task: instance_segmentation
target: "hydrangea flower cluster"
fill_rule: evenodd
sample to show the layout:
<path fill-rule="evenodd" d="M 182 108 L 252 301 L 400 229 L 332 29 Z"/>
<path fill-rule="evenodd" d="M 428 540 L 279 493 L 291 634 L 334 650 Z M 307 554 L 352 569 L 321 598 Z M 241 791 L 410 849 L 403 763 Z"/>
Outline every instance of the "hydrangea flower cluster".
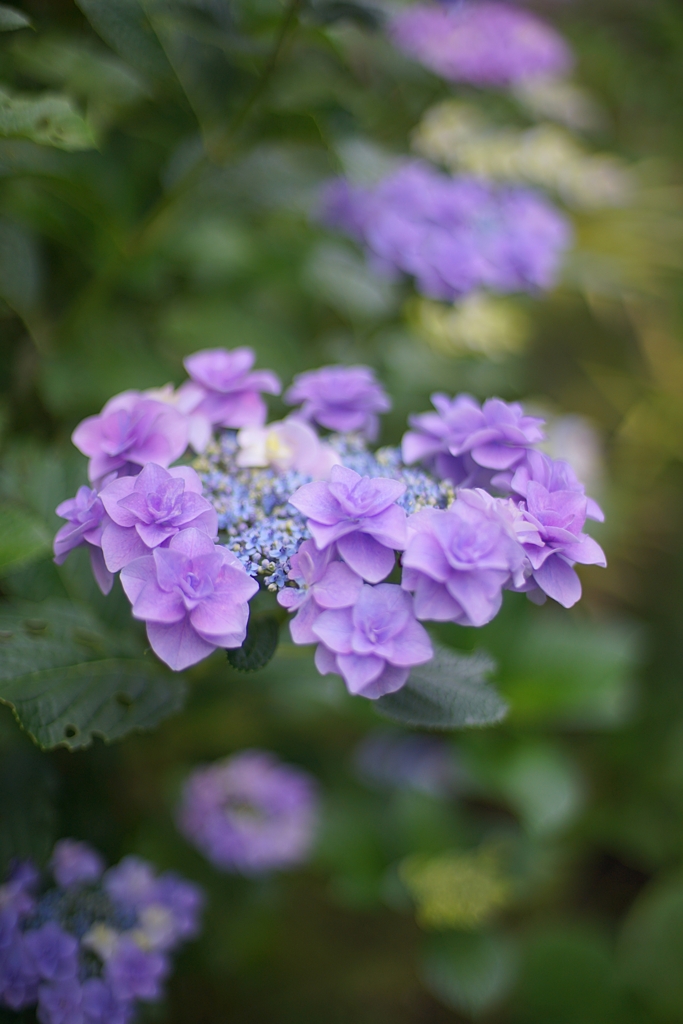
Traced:
<path fill-rule="evenodd" d="M 185 782 L 177 817 L 180 830 L 209 860 L 222 870 L 249 875 L 256 875 L 295 866 L 307 859 L 314 841 L 318 814 L 318 798 L 315 780 L 304 770 L 280 763 L 270 752 L 248 750 L 193 772 Z"/>
<path fill-rule="evenodd" d="M 374 186 L 355 185 L 345 179 L 335 179 L 326 186 L 322 198 L 321 218 L 325 224 L 344 232 L 363 245 L 373 268 L 384 274 L 406 273 L 414 277 L 419 291 L 430 298 L 451 301 L 482 288 L 504 293 L 548 289 L 555 283 L 562 258 L 572 238 L 569 221 L 542 196 L 522 186 L 500 186 L 476 178 L 451 177 L 426 164 L 414 161 L 405 163 Z"/>
<path fill-rule="evenodd" d="M 40 1024 L 127 1024 L 135 1018 L 138 1001 L 155 1002 L 162 998 L 164 983 L 171 970 L 171 955 L 179 945 L 198 934 L 203 898 L 200 888 L 169 872 L 157 876 L 148 862 L 129 856 L 107 871 L 100 855 L 85 843 L 65 838 L 55 845 L 50 866 L 53 885 L 28 863 L 16 865 L 7 882 L 0 887 L 0 1005 L 16 1011 L 35 1006 Z"/>
<path fill-rule="evenodd" d="M 54 541 L 57 561 L 79 544 L 96 553 L 94 564 L 112 574 L 118 570 L 135 618 L 145 621 L 152 649 L 171 667 L 179 670 L 204 658 L 217 648 L 238 648 L 245 640 L 250 600 L 260 588 L 276 592 L 279 605 L 291 613 L 291 637 L 296 644 L 316 644 L 316 664 L 321 674 L 340 674 L 350 692 L 374 699 L 403 687 L 412 667 L 429 661 L 434 653 L 423 622 L 434 621 L 479 627 L 489 622 L 500 610 L 504 589 L 526 592 L 536 602 L 550 597 L 570 608 L 582 595 L 575 564 L 606 564 L 601 548 L 584 530 L 586 518 L 604 518 L 567 462 L 553 460 L 536 447 L 544 440 L 542 419 L 527 415 L 521 405 L 493 398 L 481 404 L 469 395 L 433 395 L 434 411 L 411 416 L 400 448 L 369 449 L 366 437 L 376 434 L 376 415 L 390 403 L 368 367 L 332 367 L 299 377 L 287 397 L 303 406 L 284 421 L 223 429 L 191 466 L 166 467 L 151 461 L 135 473 L 144 443 L 133 440 L 121 465 L 57 510 L 68 522 Z M 150 415 L 148 405 L 170 406 L 141 395 L 142 414 L 117 419 L 119 432 L 130 440 L 139 422 L 156 431 L 164 421 L 176 439 L 176 421 Z M 231 417 L 227 391 L 207 405 L 222 426 Z M 214 357 L 222 388 L 221 368 L 232 365 L 232 352 L 201 354 L 203 370 Z M 262 400 L 255 390 L 253 403 L 236 387 L 235 419 Z M 354 425 L 356 432 L 317 435 L 313 422 L 338 430 Z M 255 372 L 244 378 L 256 389 L 272 378 Z"/>
<path fill-rule="evenodd" d="M 390 23 L 390 36 L 396 46 L 445 79 L 480 86 L 506 87 L 533 79 L 558 77 L 567 73 L 573 65 L 573 56 L 567 44 L 551 27 L 529 12 L 498 2 L 463 0 L 458 3 L 413 5 L 393 17 Z"/>

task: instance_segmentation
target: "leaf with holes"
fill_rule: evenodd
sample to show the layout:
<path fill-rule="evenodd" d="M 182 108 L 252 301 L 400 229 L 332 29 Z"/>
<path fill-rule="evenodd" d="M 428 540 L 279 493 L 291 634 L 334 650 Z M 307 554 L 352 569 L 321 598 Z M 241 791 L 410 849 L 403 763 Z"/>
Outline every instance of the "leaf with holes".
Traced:
<path fill-rule="evenodd" d="M 165 718 L 181 709 L 186 688 L 181 677 L 162 671 L 154 661 L 133 657 L 82 609 L 54 602 L 36 606 L 15 606 L 0 614 L 0 701 L 10 706 L 19 722 L 44 749 L 62 745 L 75 749 L 89 746 L 95 735 L 107 741 L 119 739 L 133 731 L 152 728 Z"/>
<path fill-rule="evenodd" d="M 91 129 L 68 97 L 53 93 L 37 95 L 22 94 L 12 95 L 0 89 L 0 136 L 28 139 L 36 143 L 70 151 L 95 148 L 95 141 Z"/>
<path fill-rule="evenodd" d="M 507 712 L 507 706 L 494 687 L 486 681 L 486 677 L 496 666 L 488 655 L 481 653 L 466 655 L 435 645 L 435 657 L 426 664 L 413 669 L 406 685 L 400 690 L 379 699 L 375 705 L 380 714 L 408 726 L 436 729 L 451 729 L 492 725 L 502 721 Z"/>
<path fill-rule="evenodd" d="M 0 575 L 4 575 L 19 567 L 44 555 L 51 549 L 51 539 L 46 526 L 38 516 L 18 504 L 5 501 L 0 503 Z"/>
<path fill-rule="evenodd" d="M 24 13 L 14 8 L 4 4 L 0 4 L 0 31 L 14 31 L 32 26 L 31 19 Z"/>

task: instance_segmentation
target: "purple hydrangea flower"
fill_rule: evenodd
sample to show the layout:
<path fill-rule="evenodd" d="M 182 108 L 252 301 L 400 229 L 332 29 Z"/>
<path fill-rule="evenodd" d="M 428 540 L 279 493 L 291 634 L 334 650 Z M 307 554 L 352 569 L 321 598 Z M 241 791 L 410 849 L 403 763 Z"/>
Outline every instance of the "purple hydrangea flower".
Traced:
<path fill-rule="evenodd" d="M 305 540 L 291 559 L 291 570 L 287 576 L 298 584 L 297 588 L 285 587 L 278 593 L 278 603 L 289 611 L 296 613 L 289 624 L 292 640 L 297 644 L 317 644 L 318 639 L 312 630 L 312 625 L 323 610 L 352 606 L 359 596 L 363 585 L 362 578 L 337 557 L 335 546 L 331 545 L 320 552 L 312 540 Z"/>
<path fill-rule="evenodd" d="M 525 560 L 525 555 L 505 516 L 500 514 L 493 498 L 488 505 L 477 492 L 460 491 L 460 496 L 448 510 L 425 509 L 411 516 L 409 522 L 411 538 L 402 558 L 403 566 L 402 588 L 414 592 L 415 612 L 419 619 L 456 622 L 461 625 L 481 626 L 492 620 L 501 607 L 503 587 L 514 577 L 518 578 Z"/>
<path fill-rule="evenodd" d="M 572 466 L 566 461 L 553 459 L 541 452 L 529 451 L 524 459 L 515 470 L 509 484 L 510 490 L 526 498 L 529 482 L 534 481 L 541 484 L 550 492 L 561 491 L 570 491 L 584 495 L 585 491 L 584 485 L 578 480 Z M 604 513 L 598 504 L 591 497 L 586 497 L 587 504 L 586 509 L 587 517 L 600 522 L 604 522 Z"/>
<path fill-rule="evenodd" d="M 580 599 L 582 591 L 580 580 L 573 567 L 575 563 L 606 565 L 604 552 L 594 539 L 582 532 L 587 514 L 587 498 L 577 491 L 561 490 L 550 491 L 537 481 L 529 481 L 526 490 L 526 501 L 521 503 L 522 517 L 537 531 L 538 537 L 523 545 L 531 567 L 531 577 L 525 585 L 510 588 L 532 592 L 538 589 L 565 607 L 570 608 Z"/>
<path fill-rule="evenodd" d="M 185 359 L 184 364 L 191 380 L 180 388 L 183 408 L 196 420 L 203 417 L 209 428 L 214 425 L 232 428 L 262 425 L 266 421 L 267 409 L 261 393 L 280 394 L 281 386 L 278 376 L 267 370 L 251 371 L 256 356 L 251 348 L 240 347 L 232 350 L 214 349 L 199 351 Z"/>
<path fill-rule="evenodd" d="M 118 941 L 112 954 L 107 960 L 105 966 L 105 977 L 115 998 L 119 1001 L 125 1002 L 135 1000 L 156 1000 L 161 997 L 163 984 L 168 974 L 169 960 L 159 952 L 145 950 L 125 936 Z"/>
<path fill-rule="evenodd" d="M 109 984 L 98 978 L 94 977 L 86 980 L 82 987 L 82 1007 L 85 1024 L 127 1024 L 132 1020 L 134 1011 L 130 1003 L 119 1000 L 115 997 Z"/>
<path fill-rule="evenodd" d="M 318 800 L 314 780 L 302 770 L 280 763 L 271 753 L 251 750 L 194 771 L 185 782 L 178 814 L 178 825 L 185 836 L 215 865 L 225 870 L 251 875 L 292 867 L 306 860 L 311 850 L 317 824 Z"/>
<path fill-rule="evenodd" d="M 123 858 L 118 864 L 106 871 L 103 881 L 105 890 L 113 900 L 123 905 L 137 910 L 155 901 L 157 890 L 157 879 L 150 864 L 141 858 L 132 855 Z"/>
<path fill-rule="evenodd" d="M 572 51 L 556 31 L 532 14 L 516 7 L 494 2 L 463 2 L 446 5 L 418 5 L 410 7 L 395 16 L 390 23 L 390 35 L 396 46 L 442 77 L 452 81 L 462 81 L 481 86 L 506 87 L 532 78 L 562 76 L 571 69 L 573 62 Z"/>
<path fill-rule="evenodd" d="M 416 620 L 411 596 L 394 584 L 382 584 L 372 587 L 365 584 L 353 608 L 326 610 L 314 622 L 313 631 L 321 643 L 316 652 L 316 666 L 323 675 L 332 672 L 342 675 L 350 693 L 375 699 L 397 690 L 405 684 L 411 667 L 429 661 L 434 654 L 428 634 Z"/>
<path fill-rule="evenodd" d="M 63 564 L 70 552 L 83 545 L 87 546 L 94 576 L 103 594 L 109 594 L 113 584 L 113 574 L 107 569 L 101 548 L 102 531 L 107 519 L 105 510 L 97 491 L 86 486 L 81 486 L 75 497 L 62 502 L 55 511 L 58 516 L 67 520 L 66 525 L 60 528 L 53 541 L 54 560 L 57 565 Z"/>
<path fill-rule="evenodd" d="M 188 527 L 196 528 L 212 539 L 217 536 L 217 515 L 215 509 L 202 495 L 202 483 L 192 467 L 182 466 L 168 470 L 149 462 L 136 477 L 121 477 L 110 482 L 101 492 L 100 497 L 110 521 L 106 523 L 102 532 L 101 546 L 107 567 L 113 572 L 120 570 L 132 560 L 149 554 L 150 550 L 167 543 L 175 534 Z"/>
<path fill-rule="evenodd" d="M 128 391 L 112 398 L 98 415 L 89 417 L 80 423 L 72 435 L 73 445 L 90 458 L 88 473 L 90 481 L 99 481 L 112 471 L 137 472 L 139 467 L 151 462 L 167 467 L 184 453 L 188 442 L 188 427 L 184 416 L 169 404 L 151 399 L 135 391 Z"/>
<path fill-rule="evenodd" d="M 21 1010 L 34 1003 L 38 993 L 39 976 L 32 957 L 28 954 L 22 932 L 17 929 L 13 932 L 11 943 L 0 949 L 0 1003 L 14 1010 Z"/>
<path fill-rule="evenodd" d="M 390 399 L 375 378 L 373 370 L 368 366 L 330 366 L 298 375 L 284 397 L 288 404 L 304 403 L 297 414 L 333 431 L 344 432 L 359 432 L 372 441 L 377 437 L 379 426 L 378 413 L 387 412 L 391 407 Z"/>
<path fill-rule="evenodd" d="M 40 1024 L 86 1024 L 83 1012 L 83 989 L 76 978 L 69 978 L 68 980 L 41 985 L 38 994 L 38 1006 L 37 1017 Z"/>
<path fill-rule="evenodd" d="M 363 477 L 345 466 L 334 466 L 331 471 L 329 481 L 308 483 L 299 488 L 290 499 L 290 503 L 308 518 L 308 527 L 318 548 L 323 549 L 334 543 L 345 562 L 367 581 L 375 583 L 385 578 L 395 566 L 395 550 L 403 550 L 407 540 L 405 512 L 395 502 L 406 491 L 405 483 L 391 479 Z"/>
<path fill-rule="evenodd" d="M 86 843 L 71 839 L 62 839 L 55 844 L 50 864 L 53 876 L 59 886 L 66 888 L 76 885 L 96 882 L 101 876 L 104 870 L 104 861 L 100 854 Z"/>
<path fill-rule="evenodd" d="M 402 440 L 402 453 L 404 461 L 409 464 L 419 460 L 428 462 L 444 478 L 451 479 L 458 486 L 471 487 L 490 483 L 492 471 L 507 471 L 514 468 L 524 460 L 531 445 L 543 439 L 542 419 L 526 415 L 520 403 L 507 403 L 497 398 L 488 399 L 482 406 L 471 396 L 463 393 L 452 399 L 440 392 L 431 396 L 436 411 L 409 416 L 409 424 L 414 429 L 407 431 Z"/>
<path fill-rule="evenodd" d="M 41 927 L 27 932 L 24 940 L 27 953 L 33 960 L 36 971 L 43 980 L 59 982 L 75 978 L 78 972 L 78 941 L 69 933 L 65 931 L 55 921 L 49 921 Z"/>
<path fill-rule="evenodd" d="M 248 602 L 258 589 L 258 584 L 249 576 L 239 560 L 224 547 L 215 545 L 207 535 L 194 528 L 182 530 L 172 537 L 168 547 L 154 549 L 153 553 L 130 562 L 121 572 L 122 586 L 133 606 L 133 616 L 147 622 L 147 635 L 153 650 L 172 669 L 181 670 L 203 659 L 217 647 L 231 648 L 241 646 L 244 640 L 249 613 Z"/>
<path fill-rule="evenodd" d="M 194 937 L 198 933 L 200 921 L 200 915 L 205 902 L 202 890 L 197 886 L 189 882 L 172 872 L 166 872 L 157 879 L 155 898 L 156 904 L 162 906 L 170 913 L 173 923 L 173 931 L 172 944 Z"/>
<path fill-rule="evenodd" d="M 375 270 L 386 274 L 407 273 L 415 278 L 418 291 L 430 297 L 450 301 L 482 288 L 504 293 L 547 289 L 555 285 L 563 254 L 571 242 L 571 227 L 567 219 L 542 196 L 524 187 L 499 185 L 466 177 L 451 177 L 422 162 L 414 161 L 405 164 L 372 187 L 356 186 L 341 178 L 328 184 L 322 196 L 321 218 L 328 226 L 344 231 L 363 245 Z"/>

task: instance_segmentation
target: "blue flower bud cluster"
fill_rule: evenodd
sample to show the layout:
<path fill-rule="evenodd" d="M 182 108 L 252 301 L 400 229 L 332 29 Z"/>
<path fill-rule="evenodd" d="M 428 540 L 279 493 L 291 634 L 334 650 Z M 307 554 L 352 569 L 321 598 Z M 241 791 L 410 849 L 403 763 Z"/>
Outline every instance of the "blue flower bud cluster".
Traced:
<path fill-rule="evenodd" d="M 285 586 L 291 567 L 291 558 L 310 535 L 306 523 L 306 517 L 289 503 L 289 499 L 299 487 L 311 481 L 312 477 L 295 470 L 280 472 L 270 468 L 242 468 L 236 462 L 239 450 L 236 431 L 225 430 L 193 464 L 202 482 L 204 495 L 217 510 L 219 527 L 226 545 L 236 555 L 250 575 L 263 581 L 264 586 L 275 593 Z M 406 484 L 406 491 L 397 502 L 409 514 L 426 507 L 445 509 L 454 501 L 454 490 L 450 481 L 440 481 L 419 468 L 405 466 L 398 448 L 386 447 L 373 452 L 360 434 L 331 434 L 327 440 L 344 465 L 363 476 L 397 479 Z"/>
<path fill-rule="evenodd" d="M 157 876 L 149 863 L 129 856 L 107 871 L 100 855 L 84 843 L 66 839 L 56 843 L 50 867 L 52 878 L 44 877 L 29 863 L 17 864 L 0 890 L 0 1005 L 16 1011 L 35 1006 L 40 1024 L 129 1024 L 135 1019 L 138 1001 L 158 1002 L 171 968 L 170 955 L 179 945 L 197 933 L 203 897 L 198 887 L 169 872 Z"/>

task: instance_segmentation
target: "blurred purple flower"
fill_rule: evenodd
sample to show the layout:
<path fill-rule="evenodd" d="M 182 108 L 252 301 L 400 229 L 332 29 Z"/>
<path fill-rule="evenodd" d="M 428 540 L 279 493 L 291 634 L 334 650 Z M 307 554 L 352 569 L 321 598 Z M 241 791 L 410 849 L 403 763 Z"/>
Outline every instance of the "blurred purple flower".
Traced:
<path fill-rule="evenodd" d="M 606 566 L 605 554 L 595 540 L 582 532 L 587 513 L 587 498 L 577 491 L 561 490 L 550 491 L 537 481 L 529 481 L 526 488 L 526 501 L 520 504 L 524 519 L 538 532 L 538 540 L 524 545 L 531 568 L 531 576 L 525 585 L 511 588 L 531 592 L 538 589 L 568 609 L 580 599 L 582 591 L 580 580 L 573 567 L 575 563 Z"/>
<path fill-rule="evenodd" d="M 82 1001 L 83 997 L 83 991 L 79 981 L 73 978 L 55 983 L 41 985 L 38 994 L 38 1003 L 37 1018 L 40 1024 L 85 1024 Z"/>
<path fill-rule="evenodd" d="M 255 874 L 291 867 L 307 860 L 311 849 L 317 824 L 318 800 L 315 782 L 305 771 L 279 762 L 271 753 L 250 750 L 195 771 L 186 780 L 177 817 L 179 829 L 216 866 L 228 871 Z"/>
<path fill-rule="evenodd" d="M 199 437 L 198 421 L 203 417 L 206 425 L 204 435 L 215 425 L 232 428 L 262 425 L 266 421 L 267 407 L 260 393 L 280 394 L 281 383 L 275 374 L 267 370 L 251 371 L 256 355 L 251 348 L 239 347 L 231 350 L 221 349 L 207 349 L 195 353 L 185 359 L 184 364 L 191 379 L 179 389 L 180 402 L 185 413 L 193 418 L 193 436 Z"/>
<path fill-rule="evenodd" d="M 553 459 L 541 452 L 529 451 L 516 469 L 510 480 L 510 490 L 526 498 L 529 482 L 534 481 L 541 484 L 550 492 L 561 491 L 569 491 L 584 495 L 585 491 L 584 485 L 578 480 L 572 466 L 566 461 Z M 587 517 L 600 522 L 604 522 L 604 515 L 598 503 L 586 496 L 586 511 Z"/>
<path fill-rule="evenodd" d="M 377 436 L 379 428 L 378 413 L 387 412 L 391 407 L 390 399 L 376 379 L 372 368 L 361 366 L 330 366 L 297 375 L 283 398 L 289 404 L 303 404 L 296 414 L 333 431 L 346 432 L 356 431 L 373 441 Z"/>
<path fill-rule="evenodd" d="M 494 2 L 463 2 L 449 5 L 414 5 L 397 14 L 390 23 L 390 35 L 396 46 L 442 77 L 452 81 L 462 81 L 481 86 L 506 87 L 532 78 L 564 76 L 574 64 L 570 48 L 555 30 L 532 14 L 516 7 Z"/>
<path fill-rule="evenodd" d="M 59 982 L 75 978 L 78 972 L 78 941 L 55 922 L 49 921 L 40 927 L 29 931 L 25 934 L 24 942 L 27 953 L 32 959 L 36 970 L 43 980 Z"/>
<path fill-rule="evenodd" d="M 0 948 L 0 1003 L 14 1010 L 20 1010 L 36 1002 L 38 990 L 39 978 L 32 958 L 26 949 L 23 933 L 17 929 L 13 932 L 11 943 Z"/>
<path fill-rule="evenodd" d="M 83 1015 L 85 1024 L 127 1024 L 132 1020 L 134 1011 L 130 1003 L 119 1000 L 114 995 L 110 986 L 99 978 L 92 977 L 84 982 L 82 988 L 82 1003 Z"/>
<path fill-rule="evenodd" d="M 424 628 L 416 621 L 412 598 L 397 585 L 382 584 L 372 587 L 365 584 L 354 607 L 323 611 L 313 625 L 313 632 L 321 642 L 316 652 L 316 666 L 322 675 L 333 672 L 342 676 L 350 693 L 375 699 L 397 690 L 405 684 L 411 667 L 428 661 L 434 656 L 430 640 Z"/>
<path fill-rule="evenodd" d="M 86 843 L 70 839 L 62 839 L 55 844 L 50 864 L 53 876 L 59 886 L 66 888 L 76 885 L 96 882 L 101 876 L 104 870 L 104 861 L 100 854 Z"/>
<path fill-rule="evenodd" d="M 125 1002 L 137 999 L 144 1000 L 158 1000 L 162 994 L 162 987 L 169 970 L 169 960 L 159 952 L 145 950 L 125 936 L 119 939 L 111 956 L 105 962 L 105 977 L 115 998 L 120 1001 Z"/>
<path fill-rule="evenodd" d="M 435 299 L 452 300 L 484 287 L 498 292 L 535 291 L 554 286 L 563 254 L 571 242 L 571 227 L 567 219 L 542 196 L 524 187 L 502 186 L 471 178 L 449 176 L 424 163 L 415 161 L 404 164 L 373 187 L 361 187 L 340 178 L 327 184 L 322 197 L 321 219 L 329 226 L 345 232 L 364 246 L 375 270 L 386 274 L 407 273 L 415 278 L 418 291 Z"/>
<path fill-rule="evenodd" d="M 402 442 L 402 456 L 407 465 L 420 460 L 432 466 L 441 477 L 451 479 L 458 486 L 477 486 L 490 484 L 492 472 L 481 472 L 509 470 L 522 462 L 532 444 L 543 440 L 542 419 L 526 415 L 520 403 L 507 403 L 497 398 L 488 399 L 482 406 L 470 395 L 462 394 L 450 399 L 446 394 L 434 393 L 431 398 L 436 411 L 409 416 L 409 424 L 413 429 L 404 434 Z"/>
<path fill-rule="evenodd" d="M 431 735 L 410 734 L 382 731 L 370 732 L 358 746 L 353 755 L 354 764 L 361 780 L 382 788 L 407 788 L 437 796 L 446 796 L 454 788 L 459 772 L 451 748 L 444 739 Z"/>
<path fill-rule="evenodd" d="M 318 548 L 323 549 L 334 543 L 343 559 L 354 571 L 370 582 L 378 582 L 386 577 L 395 565 L 395 550 L 403 550 L 407 540 L 405 511 L 395 502 L 407 489 L 402 482 L 385 478 L 362 477 L 354 471 L 343 466 L 334 466 L 331 471 L 329 481 L 308 483 L 299 488 L 290 499 L 290 503 L 308 518 L 307 525 Z"/>
<path fill-rule="evenodd" d="M 194 527 L 213 539 L 217 534 L 217 515 L 215 509 L 202 495 L 202 483 L 192 467 L 182 466 L 167 470 L 150 462 L 137 476 L 116 478 L 100 491 L 100 499 L 110 519 L 105 525 L 102 533 L 101 546 L 107 567 L 113 572 L 118 571 L 134 559 L 150 554 L 150 550 L 168 542 L 176 534 L 187 527 Z"/>
<path fill-rule="evenodd" d="M 141 858 L 131 855 L 123 858 L 117 865 L 108 869 L 105 874 L 103 880 L 105 890 L 114 901 L 137 910 L 154 902 L 157 890 L 157 879 L 151 865 Z"/>
<path fill-rule="evenodd" d="M 109 593 L 113 584 L 113 574 L 107 569 L 101 548 L 102 534 L 107 518 L 105 510 L 97 491 L 86 486 L 81 486 L 75 497 L 62 502 L 55 511 L 58 516 L 67 520 L 67 524 L 60 528 L 53 541 L 54 560 L 57 565 L 63 564 L 70 552 L 76 548 L 84 545 L 88 548 L 93 574 L 103 594 Z"/>
<path fill-rule="evenodd" d="M 414 592 L 415 613 L 419 619 L 456 622 L 461 625 L 481 626 L 492 620 L 501 607 L 503 588 L 513 577 L 517 578 L 525 561 L 524 551 L 518 542 L 505 516 L 499 514 L 493 498 L 488 508 L 477 492 L 461 491 L 458 499 L 448 510 L 424 509 L 409 518 L 411 538 L 402 559 L 403 565 L 402 588 Z"/>
<path fill-rule="evenodd" d="M 312 630 L 312 625 L 323 610 L 352 606 L 360 595 L 363 579 L 338 558 L 334 544 L 319 552 L 313 540 L 307 540 L 302 543 L 297 552 L 290 560 L 291 570 L 287 576 L 299 585 L 295 588 L 286 586 L 278 594 L 278 603 L 289 611 L 296 613 L 289 623 L 292 639 L 295 644 L 315 644 L 319 640 Z"/>
<path fill-rule="evenodd" d="M 241 646 L 244 641 L 249 613 L 248 602 L 258 589 L 258 583 L 249 576 L 241 563 L 227 548 L 217 545 L 198 529 L 190 528 L 173 535 L 167 548 L 155 548 L 152 554 L 135 559 L 122 569 L 121 580 L 124 590 L 132 604 L 134 617 L 146 621 L 148 638 L 155 653 L 173 670 L 181 670 L 205 658 L 217 647 L 232 648 Z"/>
<path fill-rule="evenodd" d="M 81 452 L 89 457 L 88 476 L 91 481 L 97 481 L 113 471 L 136 473 L 140 467 L 152 462 L 167 467 L 184 453 L 188 442 L 188 428 L 185 418 L 169 404 L 151 399 L 135 391 L 128 391 L 114 397 L 104 407 L 99 415 L 89 417 L 80 423 L 72 434 L 73 443 Z"/>

